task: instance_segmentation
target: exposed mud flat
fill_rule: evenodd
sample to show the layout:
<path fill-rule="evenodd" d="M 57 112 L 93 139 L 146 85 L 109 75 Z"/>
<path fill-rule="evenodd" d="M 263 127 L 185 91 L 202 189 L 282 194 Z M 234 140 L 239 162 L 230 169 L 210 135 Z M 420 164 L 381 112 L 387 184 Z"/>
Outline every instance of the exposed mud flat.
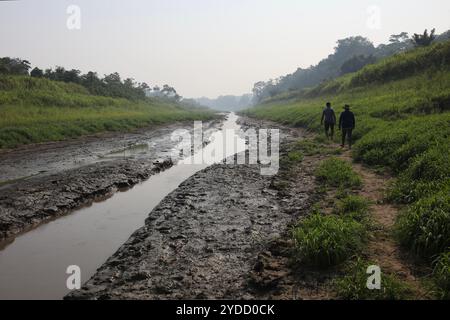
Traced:
<path fill-rule="evenodd" d="M 171 133 L 176 129 L 193 130 L 193 123 L 178 123 L 166 127 L 123 134 L 108 134 L 104 136 L 91 137 L 65 142 L 60 142 L 24 147 L 14 151 L 0 153 L 0 174 L 2 180 L 13 179 L 10 183 L 2 183 L 0 196 L 0 241 L 32 228 L 48 220 L 68 213 L 95 200 L 112 194 L 119 189 L 131 187 L 152 175 L 172 166 L 171 152 L 178 142 L 170 140 Z M 221 120 L 205 123 L 205 138 L 220 127 Z"/>
<path fill-rule="evenodd" d="M 261 261 L 262 257 L 289 229 L 290 225 L 307 212 L 312 201 L 315 182 L 312 172 L 314 163 L 307 163 L 294 175 L 285 174 L 282 167 L 277 176 L 261 176 L 259 165 L 238 165 L 221 163 L 212 166 L 192 176 L 164 199 L 150 214 L 143 228 L 136 231 L 130 238 L 97 272 L 81 289 L 68 295 L 67 299 L 252 299 L 261 297 L 260 290 L 266 286 L 272 286 L 284 276 L 283 269 L 272 274 L 260 271 L 271 266 Z M 281 149 L 281 154 L 285 153 L 287 143 L 293 139 L 298 139 L 299 131 L 284 128 Z M 239 121 L 244 129 L 263 125 L 267 128 L 269 124 L 246 119 Z"/>

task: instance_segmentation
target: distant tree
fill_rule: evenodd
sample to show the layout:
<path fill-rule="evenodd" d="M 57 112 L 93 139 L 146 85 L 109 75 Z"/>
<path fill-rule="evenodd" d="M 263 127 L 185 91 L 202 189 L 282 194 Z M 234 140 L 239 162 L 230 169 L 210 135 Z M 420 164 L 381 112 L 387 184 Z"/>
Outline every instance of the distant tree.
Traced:
<path fill-rule="evenodd" d="M 90 71 L 86 74 L 84 74 L 80 76 L 80 83 L 86 88 L 87 88 L 90 93 L 97 95 L 108 95 L 106 91 L 106 86 L 104 82 L 99 78 L 97 73 L 92 71 Z"/>
<path fill-rule="evenodd" d="M 366 38 L 361 36 L 356 36 L 354 37 L 350 37 L 343 39 L 337 41 L 337 45 L 335 48 L 335 53 L 329 57 L 331 61 L 334 61 L 342 65 L 343 62 L 356 55 L 369 55 L 374 54 L 375 48 L 372 42 Z"/>
<path fill-rule="evenodd" d="M 144 91 L 151 91 L 151 87 L 145 82 L 143 82 L 139 84 L 139 88 Z"/>
<path fill-rule="evenodd" d="M 161 91 L 163 94 L 169 97 L 175 97 L 177 94 L 176 90 L 172 87 L 166 84 L 167 85 L 164 85 L 162 90 Z"/>
<path fill-rule="evenodd" d="M 112 73 L 109 75 L 105 75 L 105 77 L 103 79 L 104 82 L 108 84 L 113 85 L 121 84 L 121 78 L 119 74 L 120 73 L 114 72 L 116 73 Z"/>
<path fill-rule="evenodd" d="M 267 85 L 266 82 L 262 81 L 258 81 L 260 82 L 255 83 L 253 88 L 252 91 L 256 101 L 261 101 L 263 97 L 264 91 Z"/>
<path fill-rule="evenodd" d="M 450 40 L 450 30 L 447 31 L 437 36 L 436 37 L 435 41 L 440 41 L 438 42 L 446 41 Z"/>
<path fill-rule="evenodd" d="M 399 34 L 394 34 L 390 36 L 389 42 L 392 43 L 398 43 L 403 42 L 409 39 L 409 36 L 407 32 L 402 32 Z"/>
<path fill-rule="evenodd" d="M 123 83 L 125 87 L 130 88 L 134 88 L 136 87 L 136 83 L 134 79 L 135 78 L 126 78 Z"/>
<path fill-rule="evenodd" d="M 68 70 L 64 71 L 62 78 L 63 81 L 65 82 L 80 83 L 80 76 L 81 72 L 80 70 L 72 69 L 73 70 Z"/>
<path fill-rule="evenodd" d="M 46 69 L 45 69 L 44 73 L 44 77 L 48 79 L 52 79 L 53 74 L 53 70 L 50 68 Z"/>
<path fill-rule="evenodd" d="M 4 58 L 0 58 L 0 74 L 19 75 L 28 75 L 29 69 L 31 68 L 30 63 L 29 61 L 16 58 L 2 57 Z"/>
<path fill-rule="evenodd" d="M 51 80 L 62 81 L 64 80 L 64 76 L 66 71 L 64 67 L 58 66 L 56 66 L 56 67 L 52 75 L 53 75 L 53 79 Z"/>
<path fill-rule="evenodd" d="M 412 38 L 413 41 L 416 46 L 423 46 L 423 47 L 431 45 L 431 44 L 435 39 L 436 38 L 435 33 L 435 29 L 432 29 L 430 34 L 428 34 L 428 30 L 426 28 L 423 34 L 414 34 Z"/>
<path fill-rule="evenodd" d="M 33 77 L 40 78 L 44 77 L 44 72 L 40 68 L 36 67 L 30 72 L 30 76 Z"/>
<path fill-rule="evenodd" d="M 350 59 L 345 62 L 344 63 L 341 67 L 341 73 L 342 75 L 355 72 L 358 71 L 364 67 L 369 64 L 372 64 L 376 62 L 376 58 L 372 55 L 368 56 L 360 55 L 356 56 L 354 56 Z"/>

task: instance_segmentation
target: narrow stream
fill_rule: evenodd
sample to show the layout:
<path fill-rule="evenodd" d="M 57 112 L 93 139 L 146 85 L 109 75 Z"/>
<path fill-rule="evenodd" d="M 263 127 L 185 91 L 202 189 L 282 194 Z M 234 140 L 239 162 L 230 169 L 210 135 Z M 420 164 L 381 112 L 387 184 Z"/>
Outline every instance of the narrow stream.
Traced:
<path fill-rule="evenodd" d="M 207 164 L 195 165 L 190 164 L 190 157 L 171 168 L 157 175 L 125 192 L 119 192 L 103 202 L 97 202 L 92 205 L 45 224 L 16 238 L 13 242 L 0 251 L 0 299 L 60 299 L 69 292 L 66 286 L 67 275 L 66 270 L 69 265 L 76 265 L 81 268 L 82 282 L 86 281 L 95 273 L 96 269 L 124 243 L 134 231 L 144 225 L 144 221 L 153 208 L 166 196 L 192 175 L 208 166 Z M 236 153 L 245 150 L 245 141 L 236 135 L 231 139 L 222 140 L 222 132 L 218 131 L 212 135 L 211 143 L 203 149 L 203 155 L 209 155 L 220 148 L 225 149 L 223 159 Z M 230 114 L 223 126 L 222 131 L 228 129 L 239 130 L 236 114 Z"/>

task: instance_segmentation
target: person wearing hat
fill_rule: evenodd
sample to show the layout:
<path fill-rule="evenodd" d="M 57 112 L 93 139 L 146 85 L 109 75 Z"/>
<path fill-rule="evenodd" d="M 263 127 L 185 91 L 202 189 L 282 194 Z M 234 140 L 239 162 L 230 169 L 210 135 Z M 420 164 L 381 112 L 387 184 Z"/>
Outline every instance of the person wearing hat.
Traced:
<path fill-rule="evenodd" d="M 344 110 L 345 108 L 344 112 L 341 113 L 339 121 L 339 130 L 342 130 L 342 145 L 340 146 L 344 147 L 346 138 L 348 139 L 349 148 L 351 149 L 352 145 L 352 133 L 355 127 L 356 123 L 354 114 L 350 111 L 350 107 L 349 105 L 345 105 Z"/>

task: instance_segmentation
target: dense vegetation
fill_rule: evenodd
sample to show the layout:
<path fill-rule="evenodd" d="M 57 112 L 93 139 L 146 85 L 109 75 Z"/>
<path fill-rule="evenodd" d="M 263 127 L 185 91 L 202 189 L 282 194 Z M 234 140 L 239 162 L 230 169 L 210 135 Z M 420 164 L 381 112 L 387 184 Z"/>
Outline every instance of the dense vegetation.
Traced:
<path fill-rule="evenodd" d="M 96 72 L 90 71 L 85 74 L 81 74 L 81 71 L 76 69 L 67 70 L 63 67 L 57 66 L 54 70 L 50 68 L 45 70 L 36 67 L 29 72 L 31 66 L 29 61 L 17 58 L 4 57 L 0 59 L 0 75 L 29 75 L 34 78 L 45 78 L 51 80 L 77 84 L 86 88 L 91 94 L 118 98 L 124 98 L 132 100 L 141 100 L 145 99 L 146 95 L 158 96 L 168 98 L 178 101 L 183 97 L 178 95 L 174 88 L 166 84 L 162 89 L 158 86 L 150 87 L 146 82 L 138 83 L 132 78 L 121 79 L 120 73 L 114 72 L 101 78 Z"/>
<path fill-rule="evenodd" d="M 27 76 L 8 76 L 2 75 L 0 79 L 0 148 L 11 148 L 23 144 L 66 139 L 83 135 L 106 131 L 128 130 L 153 124 L 163 123 L 171 121 L 197 119 L 210 119 L 216 115 L 212 112 L 204 109 L 188 107 L 171 99 L 159 98 L 146 98 L 138 100 L 100 96 L 91 94 L 85 87 L 74 83 L 69 83 Z"/>
<path fill-rule="evenodd" d="M 306 127 L 317 132 L 321 132 L 320 118 L 325 102 L 330 101 L 337 107 L 337 112 L 345 104 L 350 104 L 357 117 L 357 124 L 354 136 L 357 140 L 353 153 L 354 159 L 380 169 L 389 169 L 397 178 L 391 187 L 387 196 L 390 201 L 401 204 L 407 204 L 396 222 L 396 231 L 399 242 L 412 253 L 436 266 L 435 275 L 443 292 L 441 296 L 448 296 L 448 280 L 450 276 L 450 268 L 448 256 L 450 249 L 450 111 L 450 41 L 401 53 L 372 65 L 366 66 L 361 70 L 327 82 L 310 89 L 278 95 L 251 109 L 244 112 L 248 115 L 278 121 L 290 125 Z M 322 170 L 329 171 L 322 166 Z"/>
<path fill-rule="evenodd" d="M 255 100 L 257 103 L 281 94 L 295 94 L 306 88 L 315 86 L 348 73 L 355 72 L 368 65 L 372 64 L 385 58 L 411 49 L 415 47 L 421 47 L 428 46 L 432 43 L 446 41 L 450 38 L 450 30 L 440 35 L 435 35 L 435 30 L 432 30 L 430 34 L 426 29 L 423 34 L 415 34 L 411 37 L 405 32 L 391 36 L 388 44 L 381 44 L 376 47 L 366 38 L 359 36 L 338 40 L 334 52 L 317 64 L 308 68 L 300 68 L 291 74 L 267 81 L 260 81 L 255 84 L 253 90 Z"/>
<path fill-rule="evenodd" d="M 365 241 L 366 235 L 366 230 L 364 225 L 350 218 L 344 218 L 333 215 L 323 215 L 320 213 L 315 213 L 304 219 L 293 231 L 293 236 L 296 246 L 297 258 L 299 262 L 318 267 L 327 267 L 336 265 L 345 261 L 350 257 L 361 250 Z"/>

